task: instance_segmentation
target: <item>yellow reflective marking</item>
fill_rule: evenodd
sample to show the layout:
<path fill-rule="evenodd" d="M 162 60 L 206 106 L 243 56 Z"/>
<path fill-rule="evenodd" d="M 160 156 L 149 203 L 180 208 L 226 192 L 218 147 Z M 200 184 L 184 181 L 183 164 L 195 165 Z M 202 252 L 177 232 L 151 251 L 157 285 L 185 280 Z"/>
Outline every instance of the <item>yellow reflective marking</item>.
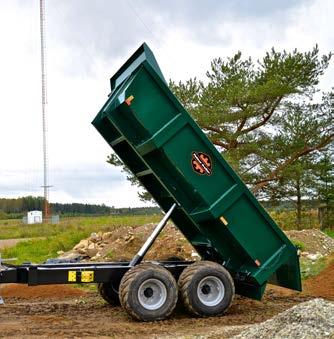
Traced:
<path fill-rule="evenodd" d="M 76 271 L 68 271 L 68 282 L 76 282 Z"/>
<path fill-rule="evenodd" d="M 227 220 L 222 216 L 221 215 L 220 219 L 223 223 L 226 227 L 228 224 Z"/>
<path fill-rule="evenodd" d="M 82 271 L 81 274 L 81 282 L 93 282 L 94 280 L 94 271 Z"/>
<path fill-rule="evenodd" d="M 134 97 L 135 96 L 131 95 L 125 100 L 126 104 L 130 106 L 131 103 L 134 98 Z"/>

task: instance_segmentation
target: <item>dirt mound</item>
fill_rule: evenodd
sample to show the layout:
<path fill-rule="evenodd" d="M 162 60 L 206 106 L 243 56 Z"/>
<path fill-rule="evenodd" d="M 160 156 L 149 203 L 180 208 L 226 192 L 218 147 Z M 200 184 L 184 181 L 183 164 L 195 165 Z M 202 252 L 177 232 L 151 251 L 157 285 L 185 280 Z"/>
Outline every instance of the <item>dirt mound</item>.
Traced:
<path fill-rule="evenodd" d="M 310 278 L 306 280 L 303 287 L 306 293 L 314 296 L 326 298 L 334 301 L 334 258 L 326 269 L 325 269 L 318 275 L 314 277 Z"/>
<path fill-rule="evenodd" d="M 129 227 L 117 229 L 113 232 L 101 233 L 93 233 L 89 238 L 81 240 L 80 243 L 75 246 L 72 251 L 65 253 L 61 253 L 59 258 L 66 259 L 72 259 L 81 255 L 85 259 L 95 261 L 125 260 L 129 260 L 134 256 L 151 233 L 156 225 L 154 224 L 148 224 L 138 227 Z M 172 257 L 179 257 L 188 260 L 193 260 L 198 256 L 190 244 L 175 226 L 168 224 L 159 236 L 145 257 L 147 260 L 163 260 Z"/>
<path fill-rule="evenodd" d="M 61 259 L 74 259 L 80 257 L 85 260 L 100 261 L 130 260 L 136 253 L 155 227 L 155 224 L 148 224 L 138 227 L 123 227 L 111 232 L 101 233 L 93 233 L 89 238 L 81 240 L 71 251 L 65 253 L 61 252 L 59 254 Z M 186 260 L 195 260 L 199 258 L 197 254 L 193 248 L 177 228 L 171 224 L 168 224 L 145 257 L 149 260 L 163 260 L 172 257 L 180 257 Z M 317 260 L 325 256 L 334 251 L 334 240 L 319 230 L 313 229 L 312 230 L 292 231 L 287 231 L 286 234 L 291 240 L 302 247 L 302 256 L 312 261 Z"/>
<path fill-rule="evenodd" d="M 334 333 L 334 303 L 320 299 L 313 299 L 313 300 L 299 304 L 268 320 L 262 323 L 252 326 L 233 338 L 271 338 L 275 339 L 282 338 L 289 338 L 293 339 L 300 338 L 330 338 Z"/>
<path fill-rule="evenodd" d="M 334 251 L 334 239 L 328 236 L 324 233 L 317 229 L 309 229 L 307 230 L 301 230 L 299 231 L 295 230 L 287 231 L 285 232 L 288 237 L 292 241 L 296 244 L 302 246 L 301 251 L 302 251 L 302 255 L 306 255 L 319 253 L 321 256 L 325 256 L 329 254 Z"/>
<path fill-rule="evenodd" d="M 21 284 L 9 284 L 7 285 L 2 285 L 0 289 L 0 295 L 6 298 L 10 297 L 21 299 L 58 299 L 56 300 L 72 297 L 78 296 L 82 296 L 87 293 L 77 288 L 72 287 L 67 285 L 54 285 L 50 286 L 46 285 L 40 286 L 29 286 Z"/>

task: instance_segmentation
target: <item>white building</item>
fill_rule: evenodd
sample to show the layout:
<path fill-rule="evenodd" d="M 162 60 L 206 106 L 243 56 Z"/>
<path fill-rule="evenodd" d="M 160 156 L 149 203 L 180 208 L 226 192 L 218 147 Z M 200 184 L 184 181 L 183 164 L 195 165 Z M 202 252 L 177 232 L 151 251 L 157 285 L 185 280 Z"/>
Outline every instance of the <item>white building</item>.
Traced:
<path fill-rule="evenodd" d="M 42 211 L 29 211 L 27 214 L 27 224 L 33 224 L 42 223 L 43 219 L 42 218 Z"/>

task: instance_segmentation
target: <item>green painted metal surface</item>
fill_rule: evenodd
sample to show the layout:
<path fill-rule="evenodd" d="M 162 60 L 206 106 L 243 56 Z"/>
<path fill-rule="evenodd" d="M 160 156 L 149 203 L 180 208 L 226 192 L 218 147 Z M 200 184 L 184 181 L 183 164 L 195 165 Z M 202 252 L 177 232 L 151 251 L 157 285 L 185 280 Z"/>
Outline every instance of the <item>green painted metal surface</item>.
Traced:
<path fill-rule="evenodd" d="M 288 288 L 301 290 L 299 263 L 296 249 L 209 140 L 169 89 L 153 54 L 144 43 L 130 58 L 111 79 L 111 93 L 108 99 L 92 123 L 117 154 L 152 195 L 163 210 L 167 211 L 173 202 L 177 202 L 180 207 L 173 213 L 172 220 L 198 252 L 203 259 L 220 262 L 230 271 L 235 281 L 237 293 L 250 297 L 260 299 L 268 281 Z"/>

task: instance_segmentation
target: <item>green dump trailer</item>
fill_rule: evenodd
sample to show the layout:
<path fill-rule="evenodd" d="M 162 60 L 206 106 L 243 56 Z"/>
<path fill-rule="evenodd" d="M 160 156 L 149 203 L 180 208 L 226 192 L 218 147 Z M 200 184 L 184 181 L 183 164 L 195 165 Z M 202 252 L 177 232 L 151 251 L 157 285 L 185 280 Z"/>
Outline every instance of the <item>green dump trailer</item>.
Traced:
<path fill-rule="evenodd" d="M 109 98 L 92 123 L 118 156 L 153 197 L 163 210 L 167 211 L 174 202 L 180 207 L 172 213 L 171 219 L 197 251 L 203 260 L 213 261 L 221 264 L 229 271 L 233 278 L 237 293 L 252 298 L 260 299 L 268 282 L 296 290 L 301 290 L 299 262 L 296 248 L 284 234 L 188 113 L 169 88 L 149 47 L 144 43 L 129 59 L 110 80 L 111 92 Z"/>
<path fill-rule="evenodd" d="M 151 235 L 131 261 L 102 263 L 88 262 L 72 262 L 57 259 L 41 264 L 10 265 L 0 260 L 0 283 L 19 283 L 31 285 L 54 284 L 97 283 L 102 298 L 112 305 L 119 304 L 134 318 L 143 321 L 163 320 L 171 314 L 179 298 L 191 314 L 199 316 L 212 316 L 222 314 L 231 305 L 235 293 L 260 300 L 268 282 L 301 291 L 299 260 L 296 249 L 201 130 L 170 90 L 154 57 L 147 45 L 143 44 L 114 75 L 110 80 L 111 92 L 106 102 L 92 123 L 113 150 L 150 193 L 166 213 Z M 167 222 L 169 217 L 201 256 L 201 261 L 186 261 L 175 258 L 165 261 L 143 262 L 146 253 Z"/>

